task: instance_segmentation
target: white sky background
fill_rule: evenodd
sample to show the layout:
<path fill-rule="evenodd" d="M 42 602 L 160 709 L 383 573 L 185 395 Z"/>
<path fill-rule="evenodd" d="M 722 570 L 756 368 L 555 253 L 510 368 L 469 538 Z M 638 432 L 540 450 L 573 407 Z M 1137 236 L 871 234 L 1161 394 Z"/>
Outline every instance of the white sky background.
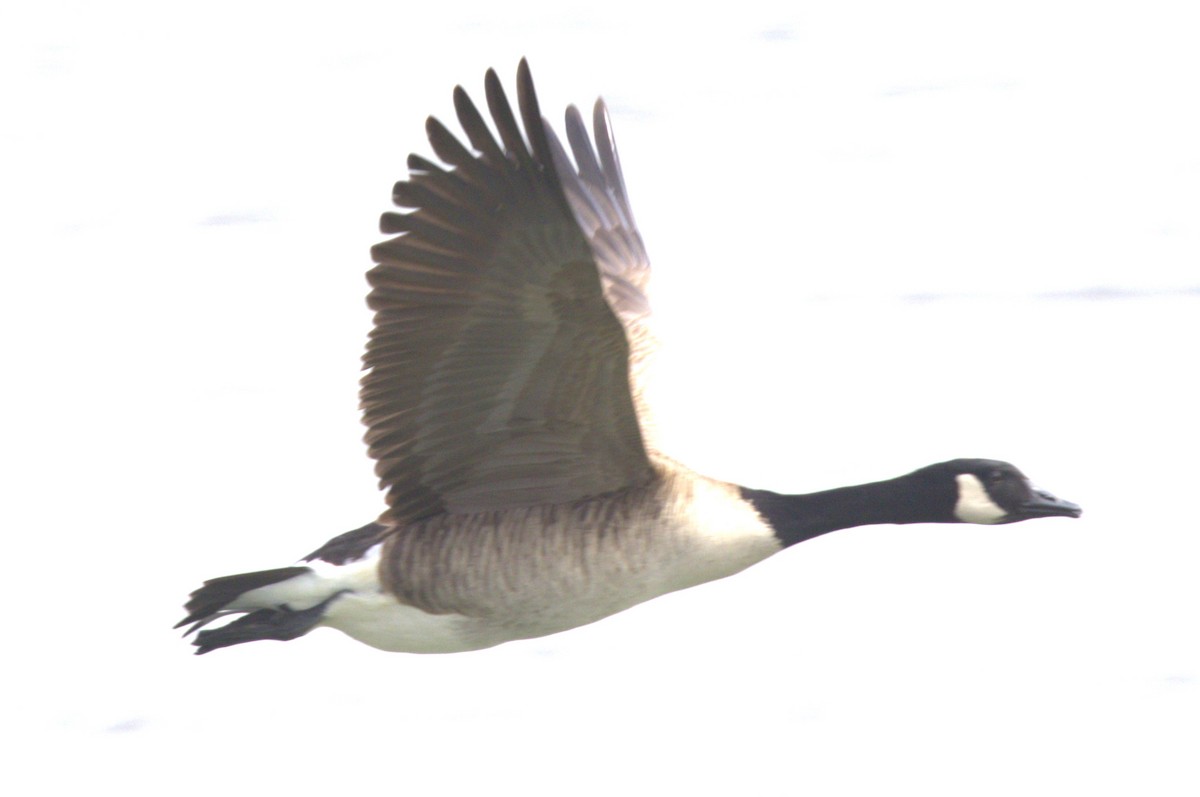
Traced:
<path fill-rule="evenodd" d="M 874 794 L 1195 794 L 1200 788 L 1200 641 L 1196 485 L 1196 343 L 1200 325 L 1200 14 L 1188 3 L 741 3 L 714 13 L 664 14 L 647 4 L 347 3 L 319 11 L 297 4 L 8 3 L 0 13 L 0 325 L 6 388 L 2 391 L 5 650 L 4 725 L 22 793 L 64 794 L 114 785 L 125 794 L 395 792 Z M 669 343 L 670 433 L 682 458 L 714 476 L 779 490 L 804 491 L 887 477 L 951 456 L 1005 457 L 1086 510 L 1085 518 L 1000 527 L 879 527 L 842 532 L 800 546 L 733 579 L 667 597 L 585 629 L 469 655 L 426 657 L 379 653 L 326 630 L 292 643 L 251 645 L 196 659 L 170 629 L 186 594 L 207 576 L 283 565 L 380 511 L 355 409 L 368 250 L 408 151 L 430 154 L 421 125 L 431 111 L 450 124 L 454 83 L 481 97 L 483 69 L 495 65 L 510 90 L 519 56 L 529 55 L 546 115 L 603 94 L 610 103 L 634 207 L 656 267 L 655 302 Z"/>

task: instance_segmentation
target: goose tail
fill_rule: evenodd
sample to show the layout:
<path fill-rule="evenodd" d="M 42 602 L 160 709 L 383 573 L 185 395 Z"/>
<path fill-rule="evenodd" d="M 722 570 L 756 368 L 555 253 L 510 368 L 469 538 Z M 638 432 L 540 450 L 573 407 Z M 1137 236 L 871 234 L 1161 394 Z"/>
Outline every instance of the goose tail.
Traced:
<path fill-rule="evenodd" d="M 219 648 L 259 640 L 292 640 L 307 633 L 318 625 L 328 605 L 347 590 L 339 589 L 328 580 L 320 577 L 310 567 L 295 566 L 219 577 L 209 580 L 191 594 L 184 608 L 188 615 L 174 627 L 188 626 L 184 636 L 196 634 L 192 641 L 199 655 Z M 242 615 L 231 622 L 213 629 L 200 630 L 221 616 Z"/>

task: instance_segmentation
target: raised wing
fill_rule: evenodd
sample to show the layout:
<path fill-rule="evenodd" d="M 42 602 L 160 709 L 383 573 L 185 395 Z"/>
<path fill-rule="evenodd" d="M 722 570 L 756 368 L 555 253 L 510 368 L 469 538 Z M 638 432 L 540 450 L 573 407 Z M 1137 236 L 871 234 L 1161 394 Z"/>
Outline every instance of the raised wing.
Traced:
<path fill-rule="evenodd" d="M 367 441 L 390 506 L 388 521 L 411 521 L 443 511 L 477 511 L 575 500 L 645 483 L 654 476 L 642 439 L 630 387 L 630 343 L 615 313 L 645 316 L 641 284 L 646 259 L 638 241 L 632 266 L 620 265 L 632 244 L 611 230 L 634 227 L 604 221 L 581 228 L 575 214 L 621 185 L 613 148 L 596 184 L 591 164 L 572 170 L 559 144 L 546 136 L 527 63 L 518 69 L 518 103 L 528 146 L 494 70 L 485 77 L 487 104 L 501 141 L 497 142 L 461 86 L 454 91 L 456 113 L 472 149 L 468 150 L 437 119 L 428 119 L 427 130 L 433 149 L 448 169 L 410 155 L 410 178 L 395 185 L 395 203 L 413 212 L 383 214 L 382 231 L 399 235 L 372 248 L 378 265 L 368 273 L 375 323 L 364 360 L 368 369 L 361 390 Z M 606 212 L 628 212 L 622 186 Z M 608 141 L 607 124 L 597 135 Z"/>
<path fill-rule="evenodd" d="M 597 136 L 594 147 L 580 112 L 572 105 L 566 111 L 566 129 L 575 165 L 571 163 L 548 122 L 543 122 L 559 179 L 579 227 L 587 238 L 600 270 L 605 298 L 624 326 L 630 346 L 630 367 L 631 387 L 643 440 L 649 450 L 657 450 L 651 403 L 647 394 L 650 364 L 658 346 L 650 322 L 651 309 L 647 297 L 650 264 L 629 203 L 607 109 L 602 100 L 596 100 L 593 111 L 593 127 Z"/>

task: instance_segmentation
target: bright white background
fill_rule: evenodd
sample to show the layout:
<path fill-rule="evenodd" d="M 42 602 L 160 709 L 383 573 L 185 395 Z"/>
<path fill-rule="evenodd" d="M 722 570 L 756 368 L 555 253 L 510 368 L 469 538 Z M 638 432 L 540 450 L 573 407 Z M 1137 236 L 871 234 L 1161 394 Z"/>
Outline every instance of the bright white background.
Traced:
<path fill-rule="evenodd" d="M 0 10 L 0 302 L 4 655 L 3 728 L 9 794 L 479 794 L 1196 794 L 1200 789 L 1200 661 L 1196 345 L 1200 328 L 1200 21 L 1192 3 L 741 2 L 712 11 L 664 12 L 640 3 L 24 3 Z M 547 116 L 603 93 L 611 105 L 632 199 L 656 268 L 655 301 L 668 343 L 669 435 L 679 456 L 712 475 L 777 490 L 805 491 L 891 476 L 951 456 L 1005 457 L 1086 510 L 1084 518 L 999 527 L 879 527 L 845 531 L 797 547 L 733 579 L 670 596 L 585 629 L 472 654 L 432 657 L 379 653 L 326 630 L 287 645 L 263 643 L 196 658 L 170 628 L 187 593 L 207 576 L 284 565 L 381 509 L 355 410 L 368 249 L 409 150 L 429 154 L 421 124 L 431 111 L 451 123 L 450 88 L 460 82 L 481 97 L 483 69 L 495 65 L 510 88 L 519 56 L 529 55 Z"/>

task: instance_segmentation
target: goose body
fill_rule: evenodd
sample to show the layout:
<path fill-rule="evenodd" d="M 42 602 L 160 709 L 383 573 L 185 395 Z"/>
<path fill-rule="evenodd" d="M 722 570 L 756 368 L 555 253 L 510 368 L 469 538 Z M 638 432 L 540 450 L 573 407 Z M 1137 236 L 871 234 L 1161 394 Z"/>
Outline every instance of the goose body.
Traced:
<path fill-rule="evenodd" d="M 411 527 L 388 544 L 374 546 L 364 557 L 340 566 L 314 561 L 314 574 L 278 585 L 279 591 L 304 585 L 312 590 L 306 602 L 318 601 L 340 587 L 353 590 L 331 604 L 321 622 L 386 651 L 449 652 L 488 647 L 508 640 L 541 636 L 587 624 L 663 594 L 736 573 L 782 548 L 769 526 L 731 486 L 682 471 L 621 496 L 616 502 L 596 498 L 568 506 L 546 505 L 493 512 L 436 516 Z M 283 601 L 267 587 L 260 598 L 271 606 Z"/>
<path fill-rule="evenodd" d="M 426 128 L 435 152 L 450 168 L 410 155 L 410 179 L 396 185 L 394 199 L 412 212 L 384 214 L 381 227 L 396 236 L 375 247 L 369 303 L 376 313 L 361 391 L 367 440 L 389 507 L 377 521 L 332 539 L 294 566 L 212 579 L 193 593 L 185 608 L 198 653 L 248 641 L 294 638 L 325 625 L 385 651 L 455 652 L 553 633 L 590 623 L 660 595 L 737 573 L 790 545 L 830 531 L 874 523 L 955 522 L 1004 523 L 1051 515 L 1079 516 L 1079 508 L 1037 489 L 1012 464 L 982 459 L 952 460 L 885 481 L 803 495 L 783 495 L 721 482 L 689 470 L 659 451 L 644 387 L 654 349 L 645 290 L 650 266 L 632 216 L 604 105 L 596 102 L 594 144 L 577 110 L 567 109 L 566 127 L 573 162 L 540 114 L 528 68 L 523 61 L 518 72 L 519 124 L 494 72 L 487 73 L 487 101 L 499 142 L 461 87 L 454 101 L 470 150 L 431 117 Z M 235 619 L 214 629 L 203 627 L 228 614 Z"/>

